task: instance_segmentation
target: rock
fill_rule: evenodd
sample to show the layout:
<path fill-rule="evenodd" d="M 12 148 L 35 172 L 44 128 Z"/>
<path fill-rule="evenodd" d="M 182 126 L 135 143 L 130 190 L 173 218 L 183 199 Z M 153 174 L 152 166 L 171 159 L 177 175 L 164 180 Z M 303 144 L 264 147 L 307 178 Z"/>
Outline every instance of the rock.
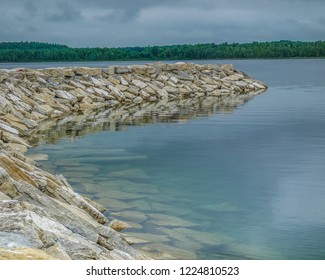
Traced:
<path fill-rule="evenodd" d="M 222 64 L 224 65 L 220 65 L 219 68 L 221 71 L 233 71 L 233 65 L 231 64 Z"/>
<path fill-rule="evenodd" d="M 264 85 L 260 82 L 253 82 L 253 85 L 258 89 L 266 89 L 267 87 L 268 86 Z"/>
<path fill-rule="evenodd" d="M 19 192 L 17 190 L 14 185 L 9 182 L 5 182 L 1 185 L 0 186 L 0 191 L 5 194 L 11 198 L 15 198 L 15 197 L 19 196 Z"/>
<path fill-rule="evenodd" d="M 121 74 L 130 73 L 131 71 L 132 70 L 128 68 L 130 67 L 124 66 L 126 67 L 122 66 L 118 66 L 120 67 L 116 67 L 114 72 L 117 74 Z"/>
<path fill-rule="evenodd" d="M 134 98 L 133 101 L 135 104 L 139 104 L 143 102 L 143 98 L 139 96 L 138 96 Z"/>
<path fill-rule="evenodd" d="M 106 86 L 108 83 L 104 80 L 100 78 L 90 77 L 91 83 L 94 85 L 98 87 L 102 86 Z"/>
<path fill-rule="evenodd" d="M 44 161 L 48 160 L 48 155 L 46 154 L 31 154 L 27 156 L 32 160 L 37 161 Z"/>
<path fill-rule="evenodd" d="M 115 219 L 111 221 L 108 226 L 116 231 L 120 232 L 120 231 L 124 230 L 124 229 L 129 227 L 127 223 L 126 223 Z"/>
<path fill-rule="evenodd" d="M 2 183 L 9 181 L 10 179 L 10 177 L 8 173 L 5 169 L 0 166 L 0 184 L 4 184 Z"/>
<path fill-rule="evenodd" d="M 10 200 L 10 197 L 6 195 L 0 191 L 0 200 Z"/>
<path fill-rule="evenodd" d="M 129 85 L 128 81 L 127 81 L 121 76 L 120 75 L 120 80 L 122 85 L 127 86 Z"/>
<path fill-rule="evenodd" d="M 27 146 L 21 144 L 15 143 L 8 143 L 6 146 L 11 148 L 13 150 L 17 150 L 21 152 L 22 153 L 28 152 L 27 151 Z"/>
<path fill-rule="evenodd" d="M 115 85 L 119 85 L 121 83 L 120 80 L 111 75 L 109 75 L 108 80 Z"/>
<path fill-rule="evenodd" d="M 51 115 L 54 111 L 55 110 L 48 105 L 36 105 L 34 108 L 35 111 L 40 113 L 46 116 L 47 116 Z"/>
<path fill-rule="evenodd" d="M 113 98 L 108 91 L 104 90 L 103 89 L 94 87 L 94 92 L 105 99 L 113 99 Z"/>
<path fill-rule="evenodd" d="M 14 134 L 18 135 L 19 133 L 17 129 L 15 129 L 8 125 L 3 123 L 0 121 L 0 129 L 11 133 Z"/>
<path fill-rule="evenodd" d="M 162 214 L 150 214 L 148 215 L 151 219 L 152 217 L 151 223 L 152 223 L 159 226 L 180 227 L 195 227 L 198 225 L 191 222 L 175 216 L 171 216 Z"/>
<path fill-rule="evenodd" d="M 109 88 L 111 91 L 111 93 L 116 99 L 121 100 L 125 99 L 125 97 L 123 93 L 115 87 L 111 86 L 109 86 Z"/>
<path fill-rule="evenodd" d="M 167 245 L 169 244 L 154 242 L 156 243 L 152 243 L 144 244 L 141 248 L 141 252 L 142 252 L 148 256 L 153 258 L 156 259 L 162 259 L 181 260 L 189 260 L 198 259 L 198 257 L 195 252 L 191 249 L 187 250 L 181 249 L 173 245 Z"/>
<path fill-rule="evenodd" d="M 55 260 L 57 259 L 51 256 L 51 255 L 46 253 L 45 251 L 38 249 L 24 248 L 6 249 L 0 248 L 0 260 Z"/>
<path fill-rule="evenodd" d="M 0 72 L 0 83 L 9 78 L 9 74 L 5 72 L 1 71 Z"/>
<path fill-rule="evenodd" d="M 97 68 L 81 67 L 74 67 L 73 70 L 76 75 L 85 75 L 94 76 L 98 76 L 102 74 L 102 70 L 101 68 Z"/>
<path fill-rule="evenodd" d="M 182 71 L 178 73 L 177 77 L 179 80 L 194 81 L 194 77 L 188 74 L 183 71 Z"/>
<path fill-rule="evenodd" d="M 118 217 L 125 220 L 130 221 L 138 222 L 141 223 L 147 220 L 148 218 L 148 216 L 147 215 L 140 212 L 132 211 L 121 211 L 123 212 L 118 212 L 112 213 L 113 218 L 114 217 Z"/>
<path fill-rule="evenodd" d="M 176 87 L 170 86 L 166 86 L 162 89 L 168 92 L 169 93 L 174 94 L 178 92 L 178 89 Z"/>
<path fill-rule="evenodd" d="M 141 89 L 145 88 L 146 86 L 147 88 L 147 84 L 139 80 L 132 80 L 132 84 L 133 84 L 137 87 Z"/>
<path fill-rule="evenodd" d="M 158 96 L 162 99 L 168 99 L 168 91 L 167 93 L 166 89 L 162 88 L 164 89 L 159 89 L 158 92 Z"/>
<path fill-rule="evenodd" d="M 54 92 L 56 97 L 61 98 L 67 100 L 72 104 L 74 104 L 78 101 L 76 97 L 70 93 L 62 90 L 58 90 Z"/>
<path fill-rule="evenodd" d="M 128 241 L 130 238 L 130 237 L 144 240 L 145 242 L 142 243 L 156 242 L 160 242 L 163 243 L 171 241 L 167 235 L 157 234 L 143 233 L 133 232 L 129 232 L 125 234 L 124 235 Z"/>
<path fill-rule="evenodd" d="M 23 170 L 16 165 L 11 159 L 4 154 L 1 154 L 0 152 L 0 166 L 4 167 L 2 168 L 0 168 L 5 170 L 9 176 L 15 180 L 19 181 L 23 181 L 36 187 L 37 185 L 35 181 Z M 4 174 L 3 170 L 2 169 L 2 174 Z"/>
<path fill-rule="evenodd" d="M 71 77 L 75 76 L 75 71 L 74 73 L 73 69 L 72 69 L 64 68 L 66 69 L 62 69 L 62 75 L 66 77 Z"/>
<path fill-rule="evenodd" d="M 71 258 L 67 253 L 62 247 L 59 243 L 56 244 L 48 248 L 44 249 L 45 253 L 46 253 L 52 257 L 56 259 L 65 260 L 71 260 Z"/>

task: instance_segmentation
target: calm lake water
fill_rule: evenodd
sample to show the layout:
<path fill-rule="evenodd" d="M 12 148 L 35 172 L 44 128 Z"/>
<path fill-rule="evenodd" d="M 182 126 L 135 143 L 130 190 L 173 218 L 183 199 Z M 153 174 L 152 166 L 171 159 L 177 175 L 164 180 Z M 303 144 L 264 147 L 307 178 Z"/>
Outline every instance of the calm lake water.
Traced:
<path fill-rule="evenodd" d="M 226 106 L 207 110 L 199 109 L 187 121 L 186 114 L 194 109 L 186 109 L 186 105 L 169 119 L 164 110 L 148 114 L 146 121 L 142 118 L 131 123 L 120 119 L 112 126 L 112 120 L 108 121 L 104 131 L 71 138 L 66 137 L 53 144 L 42 144 L 28 152 L 49 154 L 49 161 L 40 161 L 38 165 L 51 172 L 63 174 L 77 191 L 90 197 L 109 208 L 108 217 L 128 221 L 134 227 L 122 231 L 128 238 L 138 243 L 134 246 L 153 258 L 200 259 L 325 259 L 325 60 L 315 59 L 287 60 L 239 60 L 231 61 L 236 67 L 265 82 L 270 87 L 266 92 L 228 111 Z M 201 61 L 201 63 L 224 63 L 225 61 Z M 50 135 L 57 133 L 53 128 Z"/>

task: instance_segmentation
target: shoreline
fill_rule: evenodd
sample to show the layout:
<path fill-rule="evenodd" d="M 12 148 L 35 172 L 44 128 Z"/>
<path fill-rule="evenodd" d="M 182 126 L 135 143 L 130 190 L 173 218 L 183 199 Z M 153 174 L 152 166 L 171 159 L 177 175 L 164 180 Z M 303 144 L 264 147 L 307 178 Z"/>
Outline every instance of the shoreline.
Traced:
<path fill-rule="evenodd" d="M 18 62 L 0 62 L 0 70 L 10 70 L 22 68 L 27 68 L 37 70 L 49 68 L 58 68 L 56 67 L 73 68 L 69 65 L 74 64 L 81 64 L 79 65 L 88 64 L 101 64 L 105 63 L 105 67 L 91 66 L 79 66 L 82 67 L 86 67 L 106 69 L 108 65 L 117 66 L 131 66 L 130 62 L 135 63 L 142 63 L 138 65 L 142 65 L 160 63 L 167 64 L 176 63 L 180 61 L 178 59 L 154 60 L 136 60 L 138 59 L 133 60 L 127 59 L 129 60 L 99 60 L 95 61 L 91 60 L 69 61 L 50 61 Z M 280 58 L 231 58 L 209 59 L 187 59 L 181 60 L 187 63 L 191 61 L 200 62 L 211 62 L 209 61 L 221 62 L 218 64 L 223 64 L 223 62 L 233 61 L 264 60 L 312 60 L 325 59 L 325 57 L 290 57 L 284 58 L 278 57 Z M 65 66 L 41 67 L 43 68 L 36 67 L 30 68 L 24 66 L 33 65 L 33 64 L 37 65 L 46 64 L 52 64 L 63 65 Z M 17 65 L 17 67 L 1 68 L 6 65 Z M 128 63 L 126 64 L 115 64 L 113 63 Z M 79 67 L 78 65 L 74 67 Z"/>
<path fill-rule="evenodd" d="M 257 94 L 268 89 L 262 82 L 252 79 L 245 73 L 235 69 L 229 64 L 220 65 L 183 63 L 169 64 L 157 63 L 148 65 L 114 66 L 107 68 L 68 67 L 40 69 L 36 70 L 28 69 L 0 70 L 0 237 L 0 258 L 6 259 L 24 249 L 26 253 L 19 255 L 28 258 L 28 254 L 42 258 L 71 259 L 145 259 L 146 257 L 132 248 L 129 243 L 120 233 L 109 226 L 107 217 L 102 214 L 106 209 L 94 202 L 74 192 L 72 187 L 62 175 L 53 175 L 38 168 L 35 162 L 24 155 L 32 143 L 27 139 L 44 121 L 52 119 L 57 120 L 80 111 L 86 115 L 100 108 L 111 108 L 124 104 L 139 105 L 145 103 L 163 103 L 169 100 L 198 99 L 210 96 L 222 99 L 234 96 Z M 51 128 L 45 126 L 42 130 L 46 131 Z"/>

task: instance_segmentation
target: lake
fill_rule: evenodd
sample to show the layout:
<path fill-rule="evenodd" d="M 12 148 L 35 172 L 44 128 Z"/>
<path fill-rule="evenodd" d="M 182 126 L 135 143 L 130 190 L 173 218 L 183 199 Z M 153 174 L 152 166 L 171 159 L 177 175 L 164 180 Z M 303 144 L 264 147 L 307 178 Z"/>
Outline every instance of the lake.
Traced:
<path fill-rule="evenodd" d="M 198 63 L 233 63 L 235 67 L 266 83 L 270 87 L 267 91 L 242 104 L 217 104 L 206 106 L 195 106 L 191 103 L 180 106 L 174 104 L 173 112 L 162 109 L 149 109 L 137 119 L 136 112 L 132 122 L 121 118 L 113 119 L 107 113 L 107 122 L 95 133 L 82 133 L 82 123 L 49 130 L 49 141 L 29 150 L 28 154 L 43 153 L 48 154 L 48 160 L 38 162 L 41 168 L 56 174 L 63 174 L 76 191 L 93 199 L 108 208 L 107 216 L 128 222 L 131 227 L 123 231 L 129 240 L 136 242 L 134 246 L 151 257 L 159 259 L 325 259 L 325 59 L 289 59 L 285 60 L 252 60 L 202 61 Z M 108 64 L 95 62 L 84 66 L 106 67 Z M 123 62 L 123 64 L 136 64 L 136 62 Z M 46 68 L 52 64 L 41 64 Z M 89 122 L 88 127 L 97 126 Z M 43 68 L 38 64 L 33 68 Z M 117 61 L 109 65 L 118 65 Z"/>

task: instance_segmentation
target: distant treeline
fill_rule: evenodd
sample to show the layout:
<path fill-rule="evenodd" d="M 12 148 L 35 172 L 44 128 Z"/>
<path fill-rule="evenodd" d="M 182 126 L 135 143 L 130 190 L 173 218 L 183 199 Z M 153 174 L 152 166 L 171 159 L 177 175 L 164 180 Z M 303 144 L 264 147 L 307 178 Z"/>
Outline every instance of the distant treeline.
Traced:
<path fill-rule="evenodd" d="M 202 59 L 263 58 L 283 58 L 306 57 L 325 57 L 325 41 L 306 42 L 296 41 L 286 41 L 241 43 L 226 43 L 218 44 L 212 43 L 188 45 L 154 46 L 138 47 L 108 48 L 71 48 L 64 45 L 33 42 L 6 42 L 0 43 L 0 62 L 31 62 L 54 61 L 98 61 L 121 60 L 181 60 Z"/>

